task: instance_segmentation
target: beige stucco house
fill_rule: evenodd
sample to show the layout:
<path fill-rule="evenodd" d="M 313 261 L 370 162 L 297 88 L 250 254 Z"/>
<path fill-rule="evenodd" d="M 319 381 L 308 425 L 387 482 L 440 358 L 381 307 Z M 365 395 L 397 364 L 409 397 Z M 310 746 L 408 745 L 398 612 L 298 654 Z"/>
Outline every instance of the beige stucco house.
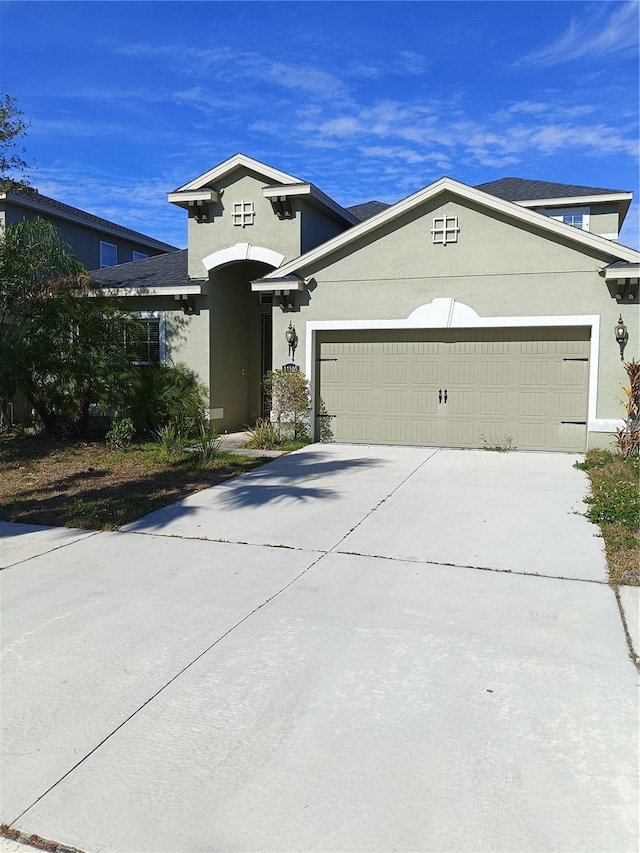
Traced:
<path fill-rule="evenodd" d="M 373 201 L 346 210 L 310 183 L 239 154 L 169 194 L 168 199 L 188 214 L 188 249 L 94 273 L 102 292 L 121 298 L 123 307 L 144 317 L 158 336 L 157 358 L 187 362 L 210 388 L 210 417 L 223 430 L 240 428 L 264 414 L 261 383 L 266 370 L 294 362 L 308 375 L 312 390 L 316 436 L 321 415 L 329 418 L 336 441 L 466 447 L 508 442 L 520 449 L 581 451 L 593 446 L 608 446 L 620 421 L 619 384 L 626 379 L 614 328 L 621 314 L 629 332 L 624 358 L 638 357 L 640 253 L 616 242 L 631 200 L 630 192 L 507 178 L 474 188 L 445 177 L 392 206 Z M 286 337 L 290 324 L 297 337 L 293 356 Z"/>

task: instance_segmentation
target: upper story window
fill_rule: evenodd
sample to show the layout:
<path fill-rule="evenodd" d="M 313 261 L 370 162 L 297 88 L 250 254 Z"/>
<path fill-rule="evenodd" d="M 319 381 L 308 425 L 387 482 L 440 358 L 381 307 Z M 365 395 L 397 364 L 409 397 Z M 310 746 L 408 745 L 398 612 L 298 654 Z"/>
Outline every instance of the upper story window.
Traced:
<path fill-rule="evenodd" d="M 446 245 L 449 243 L 453 243 L 457 242 L 459 230 L 458 220 L 458 216 L 450 216 L 445 215 L 441 216 L 437 216 L 433 218 L 433 226 L 431 230 L 433 243 Z"/>
<path fill-rule="evenodd" d="M 584 207 L 582 208 L 552 209 L 546 209 L 539 211 L 551 218 L 582 230 L 590 231 L 590 207 Z"/>
<path fill-rule="evenodd" d="M 245 226 L 254 224 L 255 214 L 254 202 L 242 200 L 242 201 L 233 203 L 232 217 L 233 225 L 245 227 Z"/>
<path fill-rule="evenodd" d="M 100 268 L 112 267 L 118 264 L 117 256 L 117 246 L 108 242 L 100 241 Z"/>
<path fill-rule="evenodd" d="M 149 257 L 148 254 L 134 250 L 133 253 L 133 261 L 137 261 L 145 259 Z"/>

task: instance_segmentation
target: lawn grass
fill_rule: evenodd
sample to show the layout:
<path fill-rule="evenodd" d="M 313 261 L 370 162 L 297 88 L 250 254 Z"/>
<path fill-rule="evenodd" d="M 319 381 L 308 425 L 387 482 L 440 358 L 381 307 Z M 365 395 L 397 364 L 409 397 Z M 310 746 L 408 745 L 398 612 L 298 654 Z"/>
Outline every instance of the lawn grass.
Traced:
<path fill-rule="evenodd" d="M 201 461 L 196 454 L 187 452 L 167 454 L 155 443 L 138 443 L 125 450 L 109 450 L 103 442 L 57 441 L 42 436 L 8 435 L 0 438 L 0 520 L 13 522 L 94 529 L 113 530 L 146 514 L 195 492 L 246 472 L 271 460 L 264 457 L 252 457 L 221 452 L 211 461 Z"/>
<path fill-rule="evenodd" d="M 640 457 L 634 456 L 627 459 L 608 451 L 595 449 L 587 452 L 584 462 L 576 463 L 576 467 L 587 472 L 591 482 L 591 493 L 585 500 L 588 506 L 587 518 L 600 526 L 606 550 L 610 584 L 640 586 Z"/>

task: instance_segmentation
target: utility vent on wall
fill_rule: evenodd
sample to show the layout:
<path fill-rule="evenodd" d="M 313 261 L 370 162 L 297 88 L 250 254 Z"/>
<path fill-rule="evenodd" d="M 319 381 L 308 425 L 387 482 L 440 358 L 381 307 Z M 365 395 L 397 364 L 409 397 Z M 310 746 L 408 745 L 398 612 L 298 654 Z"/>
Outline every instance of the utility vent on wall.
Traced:
<path fill-rule="evenodd" d="M 457 242 L 459 229 L 457 216 L 438 216 L 433 218 L 433 226 L 431 230 L 432 238 L 432 243 L 445 245 Z"/>

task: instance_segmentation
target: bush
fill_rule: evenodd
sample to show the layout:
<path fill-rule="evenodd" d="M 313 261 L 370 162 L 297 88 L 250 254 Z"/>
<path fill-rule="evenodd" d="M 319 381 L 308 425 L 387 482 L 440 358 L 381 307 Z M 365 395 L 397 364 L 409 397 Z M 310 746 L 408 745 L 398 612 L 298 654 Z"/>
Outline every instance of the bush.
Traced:
<path fill-rule="evenodd" d="M 266 419 L 259 419 L 254 426 L 248 428 L 249 438 L 243 446 L 247 448 L 272 450 L 277 449 L 279 442 L 278 436 L 274 424 Z"/>
<path fill-rule="evenodd" d="M 173 430 L 184 436 L 197 433 L 203 420 L 207 397 L 207 388 L 197 380 L 197 375 L 183 364 L 172 366 L 164 365 L 138 368 L 133 395 L 127 407 L 127 413 L 131 418 L 138 434 L 151 433 L 156 434 L 161 430 L 171 424 Z"/>
<path fill-rule="evenodd" d="M 279 443 L 288 438 L 295 440 L 309 438 L 310 434 L 310 418 L 311 410 L 309 382 L 301 371 L 295 371 L 275 370 L 268 373 L 265 379 L 265 387 L 271 398 L 272 417 Z"/>
<path fill-rule="evenodd" d="M 163 456 L 168 457 L 182 454 L 186 448 L 187 442 L 187 438 L 176 424 L 169 422 L 156 431 L 155 436 Z"/>
<path fill-rule="evenodd" d="M 206 463 L 214 460 L 219 453 L 222 442 L 221 438 L 216 427 L 209 423 L 201 423 L 199 427 L 198 434 L 195 444 L 196 449 L 200 463 Z"/>
<path fill-rule="evenodd" d="M 121 418 L 114 421 L 106 434 L 106 444 L 111 449 L 127 449 L 130 445 L 134 436 L 135 432 L 133 421 L 129 418 Z"/>
<path fill-rule="evenodd" d="M 628 379 L 628 386 L 620 386 L 625 396 L 621 401 L 625 409 L 624 426 L 616 430 L 616 436 L 615 443 L 620 454 L 625 458 L 640 455 L 640 362 L 633 360 L 624 364 Z"/>

